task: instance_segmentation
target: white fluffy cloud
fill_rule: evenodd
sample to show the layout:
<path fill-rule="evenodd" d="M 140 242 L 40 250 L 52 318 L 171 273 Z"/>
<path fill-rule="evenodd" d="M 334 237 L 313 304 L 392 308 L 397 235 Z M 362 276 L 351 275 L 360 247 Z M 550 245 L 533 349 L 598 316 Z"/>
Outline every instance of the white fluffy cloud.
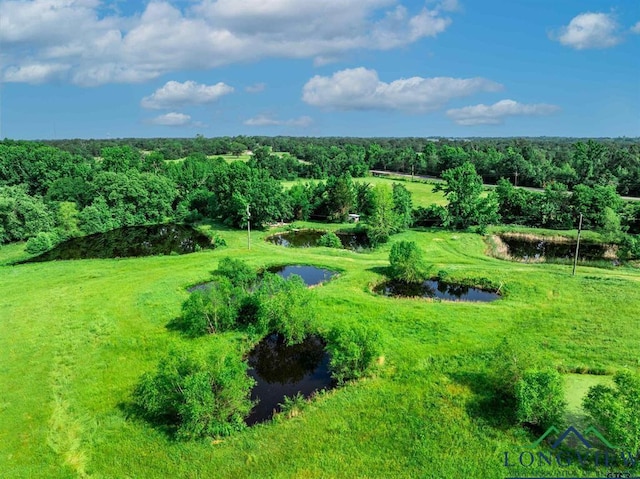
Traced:
<path fill-rule="evenodd" d="M 4 73 L 4 80 L 7 82 L 16 82 L 36 84 L 49 81 L 59 77 L 70 68 L 69 65 L 52 63 L 46 64 L 37 63 L 33 64 L 25 64 L 18 67 L 14 66 L 7 68 Z"/>
<path fill-rule="evenodd" d="M 187 126 L 193 123 L 191 121 L 191 116 L 186 114 L 175 112 L 171 112 L 166 114 L 160 115 L 148 121 L 152 124 L 166 126 Z"/>
<path fill-rule="evenodd" d="M 630 31 L 633 33 L 640 34 L 640 21 L 638 21 L 635 25 L 630 28 Z"/>
<path fill-rule="evenodd" d="M 189 105 L 196 105 L 210 103 L 225 95 L 232 93 L 234 88 L 221 82 L 214 85 L 206 85 L 197 83 L 193 81 L 187 81 L 183 83 L 173 81 L 169 81 L 162 87 L 156 90 L 153 94 L 142 99 L 141 104 L 142 107 L 152 109 L 167 109 Z"/>
<path fill-rule="evenodd" d="M 401 110 L 413 112 L 426 112 L 436 110 L 453 98 L 467 96 L 482 91 L 500 91 L 503 85 L 483 78 L 461 78 L 439 77 L 429 78 L 415 77 L 397 80 L 387 83 L 380 80 L 376 71 L 361 67 L 336 72 L 331 77 L 317 76 L 310 79 L 303 87 L 303 100 L 310 105 L 331 109 L 346 110 Z"/>
<path fill-rule="evenodd" d="M 324 59 L 339 57 L 346 52 L 362 49 L 386 50 L 403 46 L 425 37 L 433 37 L 444 31 L 451 22 L 447 13 L 456 2 L 447 1 L 431 3 L 419 10 L 409 10 L 394 0 L 205 0 L 171 3 L 167 0 L 153 0 L 145 4 L 143 11 L 127 16 L 106 12 L 99 0 L 0 0 L 0 15 L 2 22 L 0 41 L 3 46 L 3 78 L 9 71 L 14 72 L 13 81 L 20 81 L 21 76 L 14 73 L 30 65 L 40 65 L 44 69 L 67 65 L 67 70 L 57 72 L 61 78 L 79 85 L 88 86 L 114 82 L 142 82 L 179 69 L 209 69 L 224 65 L 273 57 Z"/>
<path fill-rule="evenodd" d="M 580 14 L 573 18 L 567 26 L 561 28 L 559 32 L 553 33 L 549 37 L 557 40 L 562 44 L 579 50 L 586 49 L 600 49 L 612 47 L 620 43 L 621 38 L 618 34 L 619 26 L 611 14 L 587 12 Z"/>
<path fill-rule="evenodd" d="M 452 119 L 458 124 L 468 126 L 487 124 L 501 124 L 505 117 L 512 116 L 547 115 L 558 111 L 559 107 L 549 104 L 524 104 L 508 99 L 504 99 L 492 105 L 480 104 L 457 109 L 451 109 L 447 111 L 447 116 Z"/>
<path fill-rule="evenodd" d="M 286 120 L 279 120 L 273 117 L 266 115 L 258 115 L 254 117 L 246 120 L 243 123 L 248 126 L 287 126 L 304 128 L 310 126 L 313 122 L 312 118 L 306 116 L 302 116 L 298 118 Z"/>

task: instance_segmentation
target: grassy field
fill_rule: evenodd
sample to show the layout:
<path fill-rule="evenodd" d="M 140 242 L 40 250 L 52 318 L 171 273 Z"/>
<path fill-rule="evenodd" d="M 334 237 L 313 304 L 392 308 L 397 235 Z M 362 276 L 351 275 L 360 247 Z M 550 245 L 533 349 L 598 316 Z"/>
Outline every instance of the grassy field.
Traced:
<path fill-rule="evenodd" d="M 367 177 L 365 178 L 354 178 L 353 181 L 359 183 L 369 183 L 373 186 L 380 184 L 386 185 L 390 188 L 395 183 L 400 183 L 406 187 L 411 193 L 414 207 L 420 206 L 425 207 L 432 204 L 446 205 L 447 202 L 443 192 L 433 192 L 434 185 L 425 182 L 396 180 L 380 177 Z M 317 180 L 296 180 L 294 181 L 283 181 L 282 183 L 286 189 L 297 183 L 304 183 L 308 181 L 319 181 Z"/>
<path fill-rule="evenodd" d="M 369 287 L 382 279 L 379 269 L 387 264 L 390 244 L 368 254 L 321 248 L 293 250 L 263 242 L 266 232 L 253 232 L 251 251 L 246 250 L 246 232 L 220 231 L 228 247 L 187 255 L 128 259 L 65 261 L 11 266 L 7 263 L 23 257 L 22 244 L 0 248 L 0 476 L 7 478 L 209 478 L 360 477 L 383 478 L 502 478 L 519 474 L 535 475 L 533 469 L 504 468 L 504 451 L 519 451 L 536 438 L 521 427 L 501 425 L 486 406 L 488 374 L 500 365 L 490 363 L 490 353 L 505 336 L 526 346 L 530 358 L 564 370 L 599 369 L 612 373 L 622 368 L 640 371 L 638 313 L 640 309 L 640 272 L 629 267 L 610 270 L 581 267 L 574 278 L 568 265 L 511 263 L 486 256 L 482 236 L 441 231 L 405 232 L 392 240 L 416 240 L 436 270 L 447 270 L 453 278 L 486 278 L 504 286 L 505 297 L 493 303 L 455 303 L 379 297 Z M 260 425 L 224 440 L 181 443 L 128 412 L 132 389 L 143 372 L 154 369 L 158 360 L 172 344 L 187 343 L 196 348 L 210 342 L 230 351 L 242 351 L 243 339 L 234 333 L 189 340 L 166 327 L 187 297 L 186 287 L 208 279 L 221 256 L 241 257 L 256 268 L 276 263 L 308 264 L 341 270 L 340 277 L 318 288 L 318 328 L 325 329 L 335 324 L 363 322 L 382 327 L 385 363 L 374 377 L 318 396 L 297 418 Z M 433 197 L 430 185 L 408 183 L 418 205 Z M 594 474 L 572 466 L 561 470 L 582 478 Z M 570 396 L 587 389 L 568 378 Z"/>

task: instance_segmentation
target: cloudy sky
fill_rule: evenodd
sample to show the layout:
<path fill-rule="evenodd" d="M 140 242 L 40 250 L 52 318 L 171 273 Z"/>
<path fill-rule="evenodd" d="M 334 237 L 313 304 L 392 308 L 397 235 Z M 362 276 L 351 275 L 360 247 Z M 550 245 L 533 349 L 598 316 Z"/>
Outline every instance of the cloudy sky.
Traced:
<path fill-rule="evenodd" d="M 0 0 L 0 26 L 1 136 L 12 138 L 88 138 L 250 135 L 355 136 L 640 136 L 640 2 L 634 0 L 184 0 L 180 1 Z"/>

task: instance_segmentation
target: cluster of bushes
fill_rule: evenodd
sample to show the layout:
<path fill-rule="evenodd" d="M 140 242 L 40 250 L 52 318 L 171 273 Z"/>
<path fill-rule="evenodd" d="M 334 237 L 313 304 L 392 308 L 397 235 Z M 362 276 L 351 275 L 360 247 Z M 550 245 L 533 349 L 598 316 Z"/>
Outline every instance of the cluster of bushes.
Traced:
<path fill-rule="evenodd" d="M 184 348 L 170 351 L 160 362 L 155 372 L 144 374 L 133 394 L 134 403 L 144 417 L 156 423 L 171 427 L 181 439 L 228 435 L 245 427 L 244 419 L 254 407 L 249 398 L 253 380 L 246 375 L 247 365 L 245 361 L 213 350 L 193 351 Z M 182 316 L 172 324 L 192 337 L 232 330 L 242 330 L 255 340 L 273 332 L 281 334 L 289 345 L 299 343 L 309 334 L 318 333 L 314 320 L 313 295 L 299 276 L 293 275 L 286 279 L 274 274 L 265 273 L 260 276 L 243 261 L 225 257 L 220 262 L 210 289 L 194 291 L 182 306 Z M 325 334 L 333 378 L 339 383 L 368 375 L 381 351 L 380 330 L 360 325 L 352 325 L 347 327 L 335 327 Z"/>
<path fill-rule="evenodd" d="M 223 257 L 214 275 L 214 280 L 208 288 L 193 292 L 183 305 L 181 317 L 173 322 L 173 326 L 183 331 L 192 337 L 238 329 L 242 329 L 253 337 L 260 337 L 272 331 L 278 331 L 290 344 L 300 342 L 311 328 L 314 319 L 311 305 L 313 293 L 299 276 L 293 275 L 286 279 L 278 275 L 266 272 L 259 277 L 256 272 L 241 260 Z"/>
<path fill-rule="evenodd" d="M 517 422 L 543 431 L 553 425 L 559 429 L 565 426 L 566 403 L 562 375 L 554 369 L 540 367 L 529 351 L 505 339 L 501 342 L 493 357 L 495 364 L 499 365 L 494 371 L 492 384 L 497 397 L 501 398 L 502 406 L 510 407 Z M 583 407 L 589 417 L 590 422 L 597 427 L 612 444 L 624 451 L 640 452 L 640 419 L 637 414 L 640 409 L 640 375 L 625 370 L 614 375 L 614 387 L 602 385 L 592 386 L 583 400 Z"/>
<path fill-rule="evenodd" d="M 250 391 L 254 381 L 246 374 L 247 364 L 239 359 L 227 356 L 211 348 L 203 352 L 182 348 L 172 350 L 159 363 L 155 373 L 147 373 L 143 375 L 133 394 L 135 406 L 141 411 L 142 415 L 151 421 L 174 428 L 178 438 L 187 439 L 209 436 L 226 436 L 245 427 L 244 419 L 254 406 L 250 399 Z"/>

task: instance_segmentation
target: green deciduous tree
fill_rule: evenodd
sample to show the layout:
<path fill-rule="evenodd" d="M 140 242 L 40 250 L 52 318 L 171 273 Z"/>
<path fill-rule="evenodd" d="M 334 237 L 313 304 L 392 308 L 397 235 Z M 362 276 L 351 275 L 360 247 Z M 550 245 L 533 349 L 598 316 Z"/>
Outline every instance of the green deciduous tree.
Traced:
<path fill-rule="evenodd" d="M 367 228 L 367 235 L 370 241 L 373 246 L 387 242 L 390 236 L 397 231 L 400 220 L 394 206 L 392 190 L 385 185 L 376 185 L 371 191 L 371 195 L 372 213 L 366 218 Z"/>
<path fill-rule="evenodd" d="M 398 218 L 398 230 L 403 230 L 408 228 L 413 224 L 412 207 L 412 200 L 411 193 L 407 190 L 405 186 L 399 183 L 393 183 L 392 187 L 393 191 L 392 195 L 393 199 L 393 209 Z"/>
<path fill-rule="evenodd" d="M 482 180 L 471 163 L 466 162 L 462 166 L 444 171 L 442 176 L 445 181 L 443 186 L 438 185 L 437 189 L 443 190 L 448 201 L 447 210 L 447 216 L 444 226 L 457 229 L 464 229 L 475 225 L 484 226 L 498 220 L 497 201 L 494 197 L 482 198 L 481 194 L 483 190 Z"/>
<path fill-rule="evenodd" d="M 396 280 L 411 283 L 416 283 L 421 282 L 426 279 L 427 269 L 423 258 L 423 254 L 414 241 L 400 241 L 393 243 L 389 257 L 391 277 Z"/>
<path fill-rule="evenodd" d="M 330 177 L 327 181 L 325 195 L 325 199 L 329 215 L 329 221 L 343 222 L 347 220 L 349 214 L 355 203 L 355 199 L 353 183 L 351 176 L 348 172 L 338 177 Z"/>

